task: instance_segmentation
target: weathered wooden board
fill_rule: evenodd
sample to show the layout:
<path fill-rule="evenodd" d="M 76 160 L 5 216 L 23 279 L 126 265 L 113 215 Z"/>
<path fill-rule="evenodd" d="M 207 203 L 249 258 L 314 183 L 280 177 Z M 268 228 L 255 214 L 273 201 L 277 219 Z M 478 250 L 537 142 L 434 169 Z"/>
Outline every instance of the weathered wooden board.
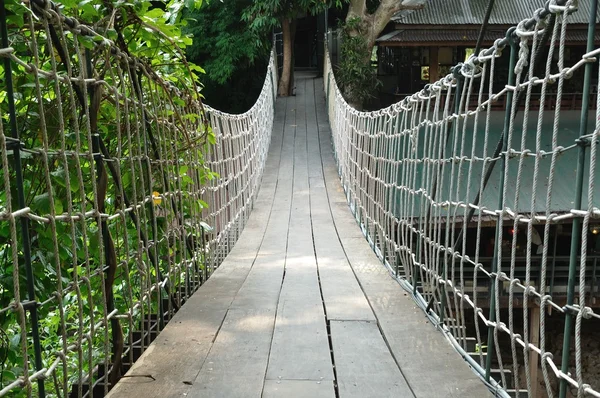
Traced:
<path fill-rule="evenodd" d="M 372 322 L 350 321 L 332 321 L 330 325 L 337 379 L 340 398 L 361 398 L 365 397 L 392 398 L 401 397 L 406 398 L 415 397 L 388 349 L 376 323 Z"/>
<path fill-rule="evenodd" d="M 306 117 L 306 105 L 297 100 L 295 145 L 294 158 L 293 197 L 291 210 L 289 235 L 286 258 L 286 272 L 280 298 L 267 375 L 267 379 L 276 380 L 282 379 L 299 380 L 333 380 L 333 374 L 324 313 L 321 297 L 315 257 L 310 212 L 310 188 L 308 178 L 308 163 Z M 305 88 L 305 84 L 297 82 L 298 98 Z"/>
<path fill-rule="evenodd" d="M 256 260 L 252 269 L 231 305 L 230 309 L 244 309 L 248 310 L 257 309 L 265 310 L 267 309 L 276 311 L 283 278 L 284 265 L 284 261 L 281 256 L 273 255 L 264 255 L 260 254 Z"/>
<path fill-rule="evenodd" d="M 376 320 L 374 315 L 365 296 L 358 283 L 340 242 L 331 218 L 331 214 L 327 213 L 318 220 L 313 220 L 314 239 L 322 291 L 328 319 L 333 320 Z M 311 189 L 311 197 L 319 199 L 325 195 L 323 188 Z M 311 204 L 320 203 L 320 200 L 311 200 Z"/>
<path fill-rule="evenodd" d="M 289 260 L 286 266 L 286 274 L 280 298 L 267 375 L 268 379 L 275 380 L 282 379 L 333 380 L 333 374 L 325 318 L 319 290 L 315 264 L 311 268 L 307 263 L 309 257 Z"/>
<path fill-rule="evenodd" d="M 193 295 L 174 317 L 153 343 L 121 381 L 111 392 L 110 397 L 179 396 L 188 389 L 186 382 L 193 381 L 200 370 L 224 319 L 228 309 L 249 271 L 252 262 L 240 262 L 226 264 L 219 268 L 200 290 Z M 148 377 L 145 375 L 151 375 L 154 380 Z"/>
<path fill-rule="evenodd" d="M 187 398 L 202 397 L 224 397 L 233 398 L 260 397 L 263 388 L 265 371 L 266 370 L 272 334 L 275 310 L 246 310 L 230 309 L 210 352 L 200 372 L 187 393 Z"/>
<path fill-rule="evenodd" d="M 335 398 L 335 393 L 333 383 L 332 381 L 296 380 L 266 380 L 265 383 L 262 398 Z"/>
<path fill-rule="evenodd" d="M 322 163 L 322 151 L 329 154 L 327 147 L 321 149 L 321 138 L 318 126 L 317 116 L 320 112 L 318 111 L 307 115 L 307 129 L 308 133 L 307 142 L 308 152 L 311 214 L 315 249 L 317 258 L 321 287 L 328 320 L 375 320 L 373 313 L 354 275 L 340 242 L 332 217 L 329 200 L 325 184 Z M 311 84 L 307 90 L 307 94 L 313 98 L 322 94 Z M 352 230 L 358 230 L 357 225 L 351 225 Z"/>

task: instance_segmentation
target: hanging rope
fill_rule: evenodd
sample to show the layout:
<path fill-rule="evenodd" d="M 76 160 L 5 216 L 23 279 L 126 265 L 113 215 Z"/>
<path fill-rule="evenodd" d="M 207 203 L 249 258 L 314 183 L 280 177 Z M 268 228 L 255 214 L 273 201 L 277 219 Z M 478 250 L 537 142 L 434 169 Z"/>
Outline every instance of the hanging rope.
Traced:
<path fill-rule="evenodd" d="M 485 35 L 493 9 L 495 4 L 495 0 L 489 0 L 487 6 L 485 15 L 480 30 L 476 44 L 474 53 L 479 54 Z"/>

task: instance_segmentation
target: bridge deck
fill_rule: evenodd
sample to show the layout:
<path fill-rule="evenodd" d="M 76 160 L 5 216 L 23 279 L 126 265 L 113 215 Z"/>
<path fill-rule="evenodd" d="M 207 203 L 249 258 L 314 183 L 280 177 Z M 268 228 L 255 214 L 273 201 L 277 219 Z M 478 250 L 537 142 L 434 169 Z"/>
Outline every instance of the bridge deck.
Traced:
<path fill-rule="evenodd" d="M 367 397 L 486 397 L 488 391 L 441 335 L 433 328 L 375 257 L 349 212 L 338 178 L 332 152 L 321 80 L 299 75 L 297 82 L 297 96 L 277 101 L 272 143 L 260 192 L 248 224 L 236 246 L 216 272 L 176 315 L 141 358 L 110 394 L 114 397 Z"/>

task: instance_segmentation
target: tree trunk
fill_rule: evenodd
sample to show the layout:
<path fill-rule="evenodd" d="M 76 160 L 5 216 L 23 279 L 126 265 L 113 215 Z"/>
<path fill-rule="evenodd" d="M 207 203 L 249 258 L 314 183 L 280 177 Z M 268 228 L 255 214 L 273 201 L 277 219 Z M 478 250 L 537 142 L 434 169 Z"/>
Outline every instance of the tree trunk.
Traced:
<path fill-rule="evenodd" d="M 370 13 L 368 9 L 366 0 L 350 0 L 346 21 L 345 33 L 351 38 L 361 37 L 365 40 L 364 45 L 355 43 L 356 48 L 352 50 L 362 61 L 361 68 L 368 72 L 371 60 L 372 51 L 379 36 L 391 19 L 399 10 L 406 9 L 417 10 L 423 7 L 427 0 L 381 0 L 377 8 L 374 12 Z M 344 89 L 344 95 L 355 109 L 362 109 L 362 98 L 357 98 L 364 95 L 353 95 L 353 84 L 346 81 L 346 86 Z M 358 77 L 359 85 L 367 83 L 370 76 L 364 76 L 364 80 Z M 348 61 L 342 59 L 341 63 L 344 64 Z"/>
<path fill-rule="evenodd" d="M 354 18 L 359 18 L 361 22 L 360 25 L 360 31 L 353 32 L 349 32 L 350 36 L 358 35 L 360 34 L 364 35 L 367 41 L 367 51 L 369 57 L 377 39 L 392 17 L 399 11 L 403 9 L 414 10 L 422 9 L 427 0 L 382 0 L 376 10 L 371 14 L 367 11 L 366 0 L 350 0 L 349 8 L 346 20 L 347 22 Z"/>
<path fill-rule="evenodd" d="M 296 33 L 297 23 L 297 19 L 294 19 L 290 25 L 291 46 L 292 52 L 291 50 L 290 73 L 290 78 L 288 86 L 288 90 L 289 95 L 295 95 L 295 72 L 294 68 L 295 62 L 295 50 L 294 52 L 295 44 Z"/>
<path fill-rule="evenodd" d="M 278 90 L 278 94 L 285 97 L 290 95 L 290 89 L 292 66 L 292 55 L 293 53 L 291 28 L 292 22 L 289 18 L 282 18 L 283 53 L 283 65 L 282 74 L 279 83 Z"/>

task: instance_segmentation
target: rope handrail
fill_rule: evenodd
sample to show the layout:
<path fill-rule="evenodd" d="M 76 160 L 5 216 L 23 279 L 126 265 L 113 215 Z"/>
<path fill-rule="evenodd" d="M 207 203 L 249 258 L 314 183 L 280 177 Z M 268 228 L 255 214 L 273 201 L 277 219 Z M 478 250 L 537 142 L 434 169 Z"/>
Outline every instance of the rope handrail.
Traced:
<path fill-rule="evenodd" d="M 0 396 L 79 397 L 104 396 L 148 346 L 173 315 L 223 261 L 245 226 L 257 195 L 267 155 L 273 120 L 277 66 L 272 52 L 260 97 L 249 111 L 234 116 L 203 105 L 193 75 L 181 50 L 168 37 L 157 34 L 165 51 L 171 51 L 180 69 L 155 67 L 153 61 L 132 56 L 122 45 L 74 17 L 63 15 L 63 8 L 48 0 L 32 0 L 24 10 L 24 25 L 8 25 L 5 1 L 0 4 L 2 80 L 4 86 L 0 94 L 0 185 Z"/>
<path fill-rule="evenodd" d="M 535 396 L 542 387 L 546 396 L 593 396 L 600 397 L 600 383 L 586 364 L 586 354 L 581 346 L 598 338 L 590 329 L 597 316 L 594 308 L 598 295 L 595 253 L 599 203 L 596 157 L 600 123 L 599 104 L 590 104 L 593 70 L 598 70 L 597 51 L 594 47 L 597 1 L 591 0 L 588 45 L 580 58 L 567 65 L 565 42 L 570 13 L 578 12 L 578 1 L 549 0 L 529 18 L 508 30 L 507 35 L 452 69 L 450 74 L 384 109 L 368 112 L 355 110 L 346 102 L 336 82 L 328 53 L 325 58 L 325 85 L 334 151 L 340 176 L 351 209 L 373 249 L 420 306 L 495 393 L 505 396 Z M 581 112 L 564 111 L 565 82 L 570 79 L 581 86 Z M 500 80 L 501 57 L 510 58 L 507 80 Z M 567 250 L 568 273 L 556 266 L 557 259 L 564 265 Z M 547 338 L 551 334 L 565 338 L 558 343 Z M 588 117 L 588 109 L 595 109 L 595 117 Z M 555 283 L 564 283 L 560 290 Z"/>

